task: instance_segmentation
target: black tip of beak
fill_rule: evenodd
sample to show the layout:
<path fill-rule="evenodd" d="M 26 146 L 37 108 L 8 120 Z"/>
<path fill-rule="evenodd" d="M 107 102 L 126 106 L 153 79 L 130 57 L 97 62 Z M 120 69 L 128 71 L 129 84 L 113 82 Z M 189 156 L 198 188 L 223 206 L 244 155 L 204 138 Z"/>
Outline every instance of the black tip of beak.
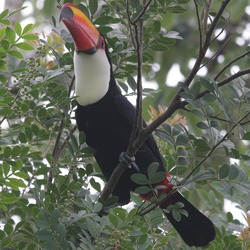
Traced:
<path fill-rule="evenodd" d="M 74 14 L 71 8 L 67 7 L 64 7 L 61 12 L 60 15 L 60 16 L 59 20 L 61 21 L 63 19 L 72 19 L 74 15 Z"/>

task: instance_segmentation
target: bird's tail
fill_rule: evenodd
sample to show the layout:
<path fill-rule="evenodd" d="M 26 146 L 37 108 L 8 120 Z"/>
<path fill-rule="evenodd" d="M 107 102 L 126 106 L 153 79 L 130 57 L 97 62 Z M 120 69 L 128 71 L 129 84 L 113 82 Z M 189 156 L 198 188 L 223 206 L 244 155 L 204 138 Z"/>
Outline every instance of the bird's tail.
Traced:
<path fill-rule="evenodd" d="M 160 207 L 165 215 L 176 230 L 184 241 L 188 246 L 205 246 L 209 244 L 215 237 L 215 229 L 213 223 L 202 213 L 197 209 L 189 202 L 178 192 L 175 192 L 170 196 L 162 203 L 160 203 Z M 181 213 L 181 219 L 177 221 L 174 217 L 171 209 L 167 210 L 169 205 L 174 205 L 178 202 L 184 205 L 180 208 L 186 211 L 185 213 Z M 165 186 L 165 188 L 161 189 L 161 193 L 165 191 L 167 193 L 171 191 L 173 187 L 169 182 L 166 177 L 158 186 Z M 148 201 L 151 195 L 147 194 L 141 196 Z"/>

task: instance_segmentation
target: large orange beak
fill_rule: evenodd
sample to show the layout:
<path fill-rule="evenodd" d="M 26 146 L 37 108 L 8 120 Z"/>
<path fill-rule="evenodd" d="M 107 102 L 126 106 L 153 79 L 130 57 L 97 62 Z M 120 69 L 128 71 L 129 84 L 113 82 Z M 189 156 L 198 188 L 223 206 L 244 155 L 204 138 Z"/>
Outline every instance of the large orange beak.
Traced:
<path fill-rule="evenodd" d="M 100 42 L 101 36 L 99 32 L 96 28 L 82 11 L 73 4 L 69 3 L 65 3 L 67 4 L 64 4 L 61 10 L 60 17 L 60 21 L 61 21 L 65 24 L 72 36 L 75 43 L 76 51 L 79 52 L 83 52 L 89 54 L 93 54 L 97 51 L 99 42 Z"/>

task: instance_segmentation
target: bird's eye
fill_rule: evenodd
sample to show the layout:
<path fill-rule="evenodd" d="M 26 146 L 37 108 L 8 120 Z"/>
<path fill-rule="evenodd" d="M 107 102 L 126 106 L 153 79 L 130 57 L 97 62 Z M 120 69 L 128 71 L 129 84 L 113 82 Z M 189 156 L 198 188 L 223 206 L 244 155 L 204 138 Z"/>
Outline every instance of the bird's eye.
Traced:
<path fill-rule="evenodd" d="M 103 50 L 105 47 L 105 43 L 103 39 L 102 38 L 100 45 L 100 46 Z"/>

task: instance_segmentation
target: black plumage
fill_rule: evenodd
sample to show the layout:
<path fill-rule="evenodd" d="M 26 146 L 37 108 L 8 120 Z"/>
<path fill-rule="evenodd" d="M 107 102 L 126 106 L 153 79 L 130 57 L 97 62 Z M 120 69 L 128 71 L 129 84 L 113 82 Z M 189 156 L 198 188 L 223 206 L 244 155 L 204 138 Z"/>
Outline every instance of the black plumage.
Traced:
<path fill-rule="evenodd" d="M 110 72 L 106 72 L 109 76 L 109 85 L 107 93 L 99 100 L 94 103 L 88 105 L 82 106 L 79 103 L 76 110 L 76 119 L 79 130 L 86 134 L 86 143 L 97 151 L 94 156 L 104 175 L 108 180 L 119 161 L 120 154 L 126 151 L 128 145 L 134 119 L 135 115 L 135 108 L 120 92 L 116 84 L 113 73 L 112 66 L 107 47 L 105 46 L 107 61 L 110 65 Z M 176 192 L 165 201 L 161 206 L 164 213 L 171 223 L 175 228 L 187 245 L 192 246 L 205 246 L 215 238 L 215 230 L 212 222 L 183 197 L 179 192 Z M 166 171 L 159 151 L 153 136 L 149 136 L 142 146 L 135 155 L 135 161 L 141 173 L 146 174 L 149 165 L 154 162 L 159 163 L 158 171 Z M 117 185 L 114 190 L 113 195 L 117 195 L 119 204 L 127 204 L 130 200 L 130 191 L 134 191 L 137 186 L 131 179 L 131 175 L 137 171 L 133 168 L 127 168 L 119 180 Z M 182 216 L 181 221 L 176 221 L 171 212 L 166 211 L 167 206 L 175 204 L 176 202 L 180 202 L 184 204 L 184 208 L 188 213 L 188 217 Z M 72 4 L 66 4 L 62 8 L 72 8 L 70 17 L 67 11 L 61 12 L 61 18 L 69 27 L 69 32 L 72 26 L 70 22 L 74 17 L 74 12 L 76 7 Z M 81 18 L 78 13 L 77 25 L 80 26 Z M 76 47 L 83 47 L 78 39 Z M 83 57 L 86 55 L 82 52 L 77 52 Z M 86 84 L 79 79 L 78 84 Z M 74 31 L 76 35 L 77 27 L 73 26 Z M 90 88 L 92 83 L 87 83 Z M 86 17 L 82 17 L 86 22 Z M 98 40 L 102 40 L 101 35 Z M 103 45 L 98 49 L 103 49 Z M 93 75 L 92 79 L 96 79 Z"/>

